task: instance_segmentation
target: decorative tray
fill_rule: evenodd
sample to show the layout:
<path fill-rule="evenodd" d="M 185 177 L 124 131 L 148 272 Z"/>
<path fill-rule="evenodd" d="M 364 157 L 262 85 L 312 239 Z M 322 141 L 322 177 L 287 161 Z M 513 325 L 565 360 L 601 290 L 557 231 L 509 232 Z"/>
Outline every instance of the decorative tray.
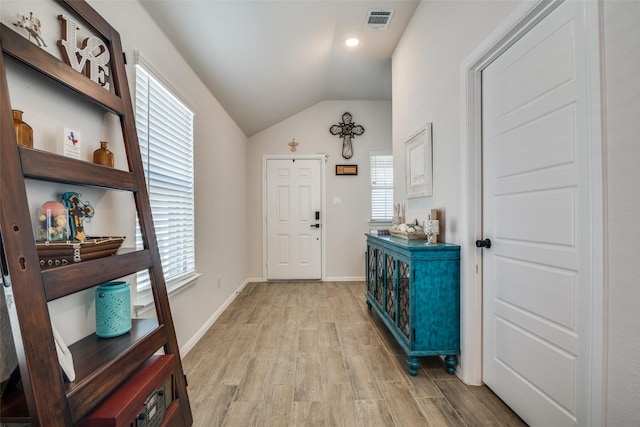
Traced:
<path fill-rule="evenodd" d="M 395 229 L 389 229 L 389 233 L 393 236 L 410 240 L 424 240 L 427 238 L 423 231 L 422 230 L 418 231 L 414 231 L 410 232 L 406 231 L 402 231 Z"/>
<path fill-rule="evenodd" d="M 89 237 L 82 241 L 37 241 L 36 246 L 39 257 L 41 269 L 45 269 L 103 257 L 112 255 L 116 253 L 124 241 L 126 237 L 117 236 L 112 237 Z"/>

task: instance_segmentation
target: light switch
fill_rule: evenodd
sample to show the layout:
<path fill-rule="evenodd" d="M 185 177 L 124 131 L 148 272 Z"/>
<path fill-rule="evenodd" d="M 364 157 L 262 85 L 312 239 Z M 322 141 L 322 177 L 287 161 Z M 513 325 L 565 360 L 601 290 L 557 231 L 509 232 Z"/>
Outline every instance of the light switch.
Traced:
<path fill-rule="evenodd" d="M 341 203 L 341 197 L 333 197 L 333 204 L 336 205 L 340 205 Z"/>

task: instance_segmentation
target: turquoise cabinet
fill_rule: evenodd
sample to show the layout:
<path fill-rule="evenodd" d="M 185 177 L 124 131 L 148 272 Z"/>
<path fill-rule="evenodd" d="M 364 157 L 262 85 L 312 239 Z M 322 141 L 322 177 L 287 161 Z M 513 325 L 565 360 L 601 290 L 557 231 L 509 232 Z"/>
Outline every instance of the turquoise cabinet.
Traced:
<path fill-rule="evenodd" d="M 427 246 L 425 240 L 407 240 L 391 236 L 367 235 L 367 287 L 366 300 L 369 310 L 373 309 L 377 312 L 408 356 L 407 365 L 409 373 L 415 377 L 419 367 L 418 357 L 436 355 L 445 356 L 445 362 L 448 373 L 453 374 L 456 368 L 460 351 L 460 246 L 442 243 Z"/>

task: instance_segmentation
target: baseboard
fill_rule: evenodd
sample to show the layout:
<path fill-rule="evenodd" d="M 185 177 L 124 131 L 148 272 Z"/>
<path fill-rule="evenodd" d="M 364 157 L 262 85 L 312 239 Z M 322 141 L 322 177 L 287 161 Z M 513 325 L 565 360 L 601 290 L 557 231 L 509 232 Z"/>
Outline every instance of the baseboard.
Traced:
<path fill-rule="evenodd" d="M 361 276 L 359 277 L 326 277 L 322 280 L 328 282 L 342 282 L 349 281 L 358 282 L 362 282 L 366 280 L 365 276 Z"/>
<path fill-rule="evenodd" d="M 192 337 L 180 349 L 182 359 L 198 342 L 215 322 L 236 298 L 238 294 L 240 294 L 247 284 L 251 282 L 251 279 L 247 279 L 242 283 L 212 315 Z"/>

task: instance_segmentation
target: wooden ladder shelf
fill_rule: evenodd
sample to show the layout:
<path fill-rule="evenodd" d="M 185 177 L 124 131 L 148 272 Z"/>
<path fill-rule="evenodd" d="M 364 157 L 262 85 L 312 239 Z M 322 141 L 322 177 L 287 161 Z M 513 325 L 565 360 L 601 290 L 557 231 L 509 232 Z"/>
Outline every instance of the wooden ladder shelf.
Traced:
<path fill-rule="evenodd" d="M 191 426 L 192 417 L 159 254 L 135 126 L 135 121 L 119 34 L 94 10 L 85 1 L 57 0 L 60 7 L 67 13 L 79 18 L 107 45 L 110 52 L 110 91 L 104 88 L 3 24 L 0 29 L 0 177 L 0 225 L 3 283 L 19 364 L 22 387 L 4 394 L 0 403 L 0 423 L 29 423 L 33 426 L 71 426 L 78 422 L 158 351 L 175 355 L 175 399 L 170 412 L 172 417 L 162 425 Z M 67 265 L 44 270 L 40 268 L 25 185 L 25 179 L 95 187 L 129 192 L 133 195 L 145 249 Z M 39 72 L 43 78 L 53 80 L 120 118 L 129 171 L 113 169 L 39 150 L 23 147 L 17 144 L 13 123 L 5 65 L 9 57 Z M 148 270 L 155 302 L 157 319 L 134 319 L 131 332 L 116 338 L 102 339 L 93 334 L 70 346 L 77 378 L 72 382 L 65 382 L 56 353 L 48 302 L 143 270 Z"/>

